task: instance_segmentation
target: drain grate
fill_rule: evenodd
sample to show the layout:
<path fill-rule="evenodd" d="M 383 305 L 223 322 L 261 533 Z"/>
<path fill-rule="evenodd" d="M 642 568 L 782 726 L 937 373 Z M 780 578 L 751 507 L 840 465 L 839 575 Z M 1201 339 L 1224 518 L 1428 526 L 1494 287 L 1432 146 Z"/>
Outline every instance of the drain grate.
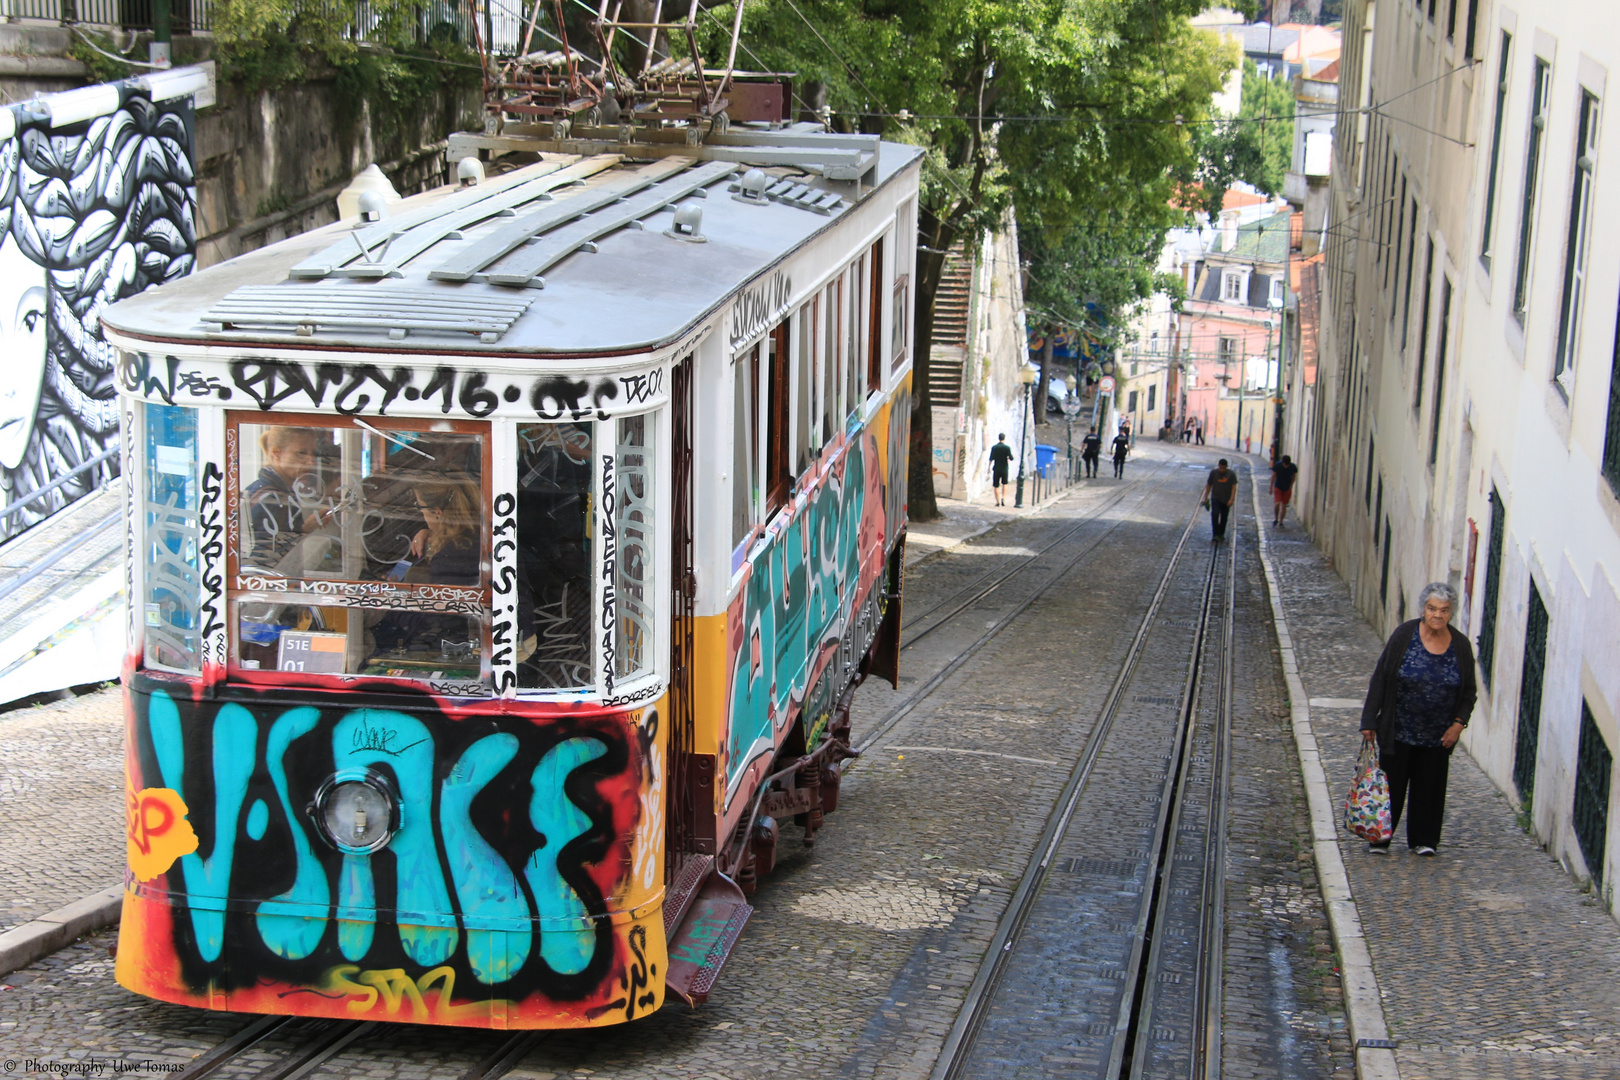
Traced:
<path fill-rule="evenodd" d="M 1140 866 L 1136 861 L 1123 859 L 1071 858 L 1059 862 L 1058 869 L 1063 872 L 1103 876 L 1126 877 L 1134 876 Z"/>

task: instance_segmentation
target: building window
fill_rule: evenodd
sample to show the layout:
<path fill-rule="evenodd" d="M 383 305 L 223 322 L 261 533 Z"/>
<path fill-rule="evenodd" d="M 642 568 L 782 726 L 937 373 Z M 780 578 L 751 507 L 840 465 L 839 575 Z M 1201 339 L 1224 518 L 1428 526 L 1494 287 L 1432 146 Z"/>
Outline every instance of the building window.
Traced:
<path fill-rule="evenodd" d="M 1528 801 L 1533 793 L 1539 740 L 1539 725 L 1543 693 L 1546 648 L 1549 628 L 1549 615 L 1533 580 L 1530 587 L 1517 725 L 1513 780 L 1522 802 Z"/>
<path fill-rule="evenodd" d="M 1505 529 L 1505 506 L 1493 485 L 1490 496 L 1489 506 L 1491 517 L 1482 608 L 1481 628 L 1478 640 L 1478 660 L 1482 682 L 1489 690 L 1492 676 L 1498 603 Z"/>
<path fill-rule="evenodd" d="M 1546 60 L 1536 59 L 1522 200 L 1513 301 L 1513 312 L 1522 325 L 1528 304 L 1528 277 L 1531 259 L 1535 211 L 1540 173 L 1540 162 L 1548 116 L 1547 107 L 1550 84 L 1550 68 Z"/>
<path fill-rule="evenodd" d="M 1602 883 L 1606 846 L 1606 829 L 1609 810 L 1610 781 L 1613 767 L 1613 755 L 1597 726 L 1587 701 L 1582 701 L 1582 717 L 1576 767 L 1573 824 L 1577 839 L 1588 870 L 1595 882 Z"/>
<path fill-rule="evenodd" d="M 1447 40 L 1453 40 L 1455 35 L 1456 25 L 1457 0 L 1449 0 L 1448 4 L 1446 26 L 1446 36 Z"/>
<path fill-rule="evenodd" d="M 1284 278 L 1280 276 L 1272 278 L 1270 282 L 1270 301 L 1275 305 L 1282 305 L 1284 298 Z"/>
<path fill-rule="evenodd" d="M 1236 362 L 1238 355 L 1238 338 L 1223 335 L 1219 340 L 1219 359 L 1224 364 Z"/>
<path fill-rule="evenodd" d="M 1576 362 L 1579 322 L 1585 283 L 1598 126 L 1598 101 L 1592 94 L 1583 93 L 1581 102 L 1561 304 L 1559 329 L 1554 364 L 1554 376 L 1568 393 Z"/>
<path fill-rule="evenodd" d="M 1373 489 L 1374 465 L 1375 461 L 1375 437 L 1369 433 L 1368 440 L 1367 467 L 1365 482 L 1365 488 L 1364 501 L 1368 509 L 1370 509 Z"/>
<path fill-rule="evenodd" d="M 1495 97 L 1493 128 L 1481 244 L 1480 260 L 1489 271 L 1493 252 L 1494 220 L 1503 128 L 1505 115 L 1512 36 L 1504 30 L 1501 35 L 1498 80 Z"/>
<path fill-rule="evenodd" d="M 1450 309 L 1452 304 L 1452 285 L 1449 279 L 1442 282 L 1442 298 L 1436 357 L 1435 386 L 1428 461 L 1431 468 L 1436 464 L 1438 451 L 1443 403 L 1444 382 L 1447 360 Z"/>
<path fill-rule="evenodd" d="M 1478 18 L 1478 6 L 1479 0 L 1469 0 L 1464 55 L 1464 59 L 1472 59 L 1475 55 L 1475 47 Z"/>
<path fill-rule="evenodd" d="M 1385 605 L 1387 601 L 1387 590 L 1389 577 L 1391 528 L 1387 517 L 1384 522 L 1382 561 L 1379 596 L 1381 605 Z M 1376 521 L 1375 523 L 1375 536 L 1376 534 Z"/>
<path fill-rule="evenodd" d="M 1435 251 L 1434 240 L 1430 239 L 1428 243 L 1420 317 L 1420 322 L 1414 385 L 1414 411 L 1421 417 L 1425 381 L 1429 322 L 1430 318 Z"/>
<path fill-rule="evenodd" d="M 1405 283 L 1400 343 L 1403 351 L 1408 342 L 1413 283 L 1413 275 L 1419 210 L 1417 202 L 1414 198 L 1411 204 L 1411 230 L 1407 238 L 1405 266 Z"/>
<path fill-rule="evenodd" d="M 1620 312 L 1617 312 L 1615 337 L 1611 365 L 1611 374 L 1605 444 L 1602 464 L 1603 472 L 1613 492 L 1620 497 Z"/>
<path fill-rule="evenodd" d="M 1389 249 L 1390 257 L 1385 265 L 1385 271 L 1382 287 L 1387 290 L 1390 286 L 1390 269 L 1395 267 L 1397 291 L 1399 287 L 1398 253 L 1402 245 L 1405 225 L 1405 211 L 1407 203 L 1407 181 L 1403 174 L 1400 183 L 1400 195 L 1395 204 L 1394 246 Z M 1391 240 L 1390 236 L 1386 235 L 1386 244 Z"/>
<path fill-rule="evenodd" d="M 1233 270 L 1223 271 L 1222 280 L 1222 301 L 1233 303 L 1242 303 L 1244 299 L 1244 280 L 1246 275 L 1241 271 Z"/>
<path fill-rule="evenodd" d="M 1156 383 L 1147 387 L 1147 397 L 1146 412 L 1151 413 L 1156 409 Z"/>
<path fill-rule="evenodd" d="M 1138 391 L 1133 389 L 1129 391 L 1128 396 L 1127 413 L 1134 415 L 1137 407 Z"/>

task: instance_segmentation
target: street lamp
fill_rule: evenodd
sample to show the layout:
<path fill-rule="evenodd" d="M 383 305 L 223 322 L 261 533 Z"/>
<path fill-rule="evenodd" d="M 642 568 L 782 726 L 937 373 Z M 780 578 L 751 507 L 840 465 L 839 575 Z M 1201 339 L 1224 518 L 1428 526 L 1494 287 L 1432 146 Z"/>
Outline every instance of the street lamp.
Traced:
<path fill-rule="evenodd" d="M 1027 432 L 1030 409 L 1031 388 L 1038 378 L 1038 369 L 1026 359 L 1021 362 L 1018 374 L 1019 381 L 1023 385 L 1024 395 L 1020 432 L 1019 467 L 1015 497 L 1015 509 L 1023 506 L 1025 479 L 1025 458 L 1027 446 Z"/>

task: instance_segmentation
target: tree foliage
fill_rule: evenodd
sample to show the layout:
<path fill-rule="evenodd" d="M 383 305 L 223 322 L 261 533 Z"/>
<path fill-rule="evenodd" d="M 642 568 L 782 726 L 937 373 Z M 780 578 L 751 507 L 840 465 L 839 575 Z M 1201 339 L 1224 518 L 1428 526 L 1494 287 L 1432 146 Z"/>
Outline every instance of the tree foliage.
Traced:
<path fill-rule="evenodd" d="M 1244 144 L 1246 157 L 1259 157 L 1253 174 L 1240 177 L 1269 195 L 1282 192 L 1284 176 L 1290 166 L 1293 146 L 1295 101 L 1291 80 L 1284 75 L 1269 77 L 1261 74 L 1253 62 L 1245 60 L 1244 65 L 1239 123 L 1233 140 Z"/>
<path fill-rule="evenodd" d="M 1022 236 L 1032 237 L 1031 289 L 1052 307 L 1079 308 L 1092 298 L 1131 295 L 1148 286 L 1143 258 L 1152 237 L 1183 217 L 1172 204 L 1178 185 L 1198 169 L 1199 126 L 1208 118 L 1212 96 L 1236 61 L 1235 50 L 1187 24 L 1204 0 L 766 0 L 754 0 L 745 7 L 742 63 L 795 72 L 801 109 L 828 108 L 838 128 L 874 132 L 925 148 L 916 297 L 919 371 L 913 381 L 911 512 L 920 521 L 936 516 L 931 475 L 931 424 L 926 373 L 936 292 L 946 252 L 957 239 L 1000 227 L 1014 207 Z M 723 54 L 730 8 L 711 11 L 705 55 Z"/>

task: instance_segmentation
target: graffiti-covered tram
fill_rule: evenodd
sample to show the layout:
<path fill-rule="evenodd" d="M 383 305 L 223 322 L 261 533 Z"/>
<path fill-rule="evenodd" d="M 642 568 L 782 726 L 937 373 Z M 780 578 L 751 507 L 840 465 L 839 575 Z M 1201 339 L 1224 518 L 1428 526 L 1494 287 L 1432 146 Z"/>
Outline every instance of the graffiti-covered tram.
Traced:
<path fill-rule="evenodd" d="M 835 802 L 851 692 L 868 672 L 893 674 L 904 514 L 918 155 L 910 147 L 794 131 L 710 146 L 528 155 L 529 164 L 402 201 L 238 258 L 108 309 L 104 326 L 116 349 L 129 492 L 128 871 L 116 971 L 121 985 L 158 999 L 215 1009 L 506 1028 L 604 1025 L 644 1016 L 671 994 L 701 1002 L 750 911 L 745 896 L 773 860 L 779 821 L 813 829 Z"/>

